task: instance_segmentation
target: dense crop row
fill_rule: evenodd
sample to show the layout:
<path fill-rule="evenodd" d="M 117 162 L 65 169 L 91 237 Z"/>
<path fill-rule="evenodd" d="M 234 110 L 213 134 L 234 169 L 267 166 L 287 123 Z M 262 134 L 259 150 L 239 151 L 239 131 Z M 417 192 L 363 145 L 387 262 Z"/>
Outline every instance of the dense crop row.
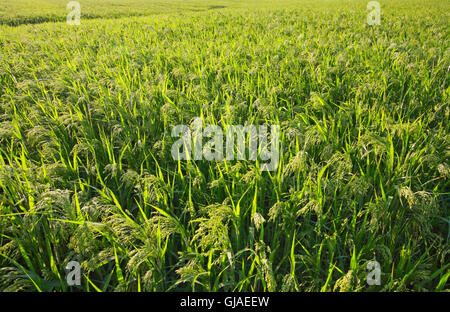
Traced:
<path fill-rule="evenodd" d="M 59 23 L 0 28 L 0 290 L 122 290 L 285 291 L 444 290 L 449 273 L 449 127 L 449 87 L 448 2 L 436 0 L 436 6 L 416 11 L 424 2 L 405 2 L 404 8 L 384 7 L 382 25 L 373 28 L 365 24 L 365 6 L 348 7 L 248 10 L 216 10 L 205 12 L 103 20 L 84 20 L 79 28 Z M 276 124 L 281 126 L 280 165 L 275 172 L 261 172 L 253 161 L 174 161 L 171 155 L 173 125 L 191 124 L 196 116 L 213 125 Z M 84 274 L 82 287 L 67 288 L 64 268 L 70 260 L 80 260 Z M 382 286 L 366 285 L 367 263 L 372 259 L 381 263 Z"/>

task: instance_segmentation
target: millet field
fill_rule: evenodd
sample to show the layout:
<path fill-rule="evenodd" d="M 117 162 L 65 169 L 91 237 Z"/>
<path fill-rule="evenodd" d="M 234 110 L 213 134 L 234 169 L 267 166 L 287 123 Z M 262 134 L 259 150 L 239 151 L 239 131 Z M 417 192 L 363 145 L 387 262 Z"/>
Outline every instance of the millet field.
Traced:
<path fill-rule="evenodd" d="M 81 0 L 81 25 L 67 24 L 67 0 L 1 0 L 0 5 L 0 291 L 219 291 L 223 292 L 414 291 L 448 291 L 450 271 L 450 87 L 449 0 L 381 0 L 381 24 L 368 25 L 368 1 L 359 0 L 250 0 L 246 1 L 180 0 Z M 226 130 L 227 125 L 279 125 L 279 164 L 275 171 L 262 171 L 258 160 L 175 160 L 170 151 L 176 139 L 171 132 L 176 125 L 193 126 L 194 118 Z M 68 286 L 66 265 L 74 260 L 81 265 L 81 285 Z M 368 285 L 369 263 L 378 263 L 382 281 Z"/>

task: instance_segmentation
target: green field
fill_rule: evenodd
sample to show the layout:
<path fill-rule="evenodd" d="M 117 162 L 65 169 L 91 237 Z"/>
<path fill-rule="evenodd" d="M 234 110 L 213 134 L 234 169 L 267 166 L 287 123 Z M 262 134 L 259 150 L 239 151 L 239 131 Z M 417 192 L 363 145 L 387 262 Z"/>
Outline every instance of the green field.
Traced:
<path fill-rule="evenodd" d="M 381 25 L 367 25 L 367 0 L 277 1 L 81 0 L 81 26 L 71 26 L 66 23 L 67 1 L 2 0 L 0 10 L 0 291 L 449 291 L 450 266 L 450 114 L 449 95 L 450 53 L 449 0 L 381 0 Z M 262 172 L 257 162 L 249 160 L 219 161 L 176 161 L 171 154 L 173 126 L 190 125 L 199 116 L 205 125 L 280 125 L 280 162 L 276 171 Z M 81 286 L 67 286 L 66 266 L 71 260 L 81 263 Z M 367 285 L 368 262 L 380 262 L 381 285 Z"/>

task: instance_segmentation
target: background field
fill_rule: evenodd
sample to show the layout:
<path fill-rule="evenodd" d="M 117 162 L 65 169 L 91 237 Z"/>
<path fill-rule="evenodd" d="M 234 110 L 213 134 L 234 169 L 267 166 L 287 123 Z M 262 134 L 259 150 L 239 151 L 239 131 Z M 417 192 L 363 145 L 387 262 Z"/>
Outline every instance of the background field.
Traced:
<path fill-rule="evenodd" d="M 168 1 L 142 0 L 81 0 L 82 14 L 84 19 L 103 18 L 114 18 L 128 16 L 145 16 L 157 14 L 178 12 L 182 13 L 197 12 L 221 9 L 228 9 L 235 10 L 241 8 L 297 8 L 300 6 L 318 7 L 316 6 L 329 6 L 330 0 L 320 0 L 317 2 L 297 0 L 280 0 L 275 3 L 270 0 L 250 0 L 246 1 L 230 0 L 219 1 L 203 0 L 172 0 Z M 13 0 L 4 0 L 0 5 L 0 16 L 1 23 L 5 24 L 14 25 L 32 23 L 39 23 L 53 21 L 65 21 L 67 14 L 66 6 L 69 1 L 59 0 L 23 0 L 19 1 Z M 350 4 L 350 0 L 339 1 L 342 4 Z M 331 1 L 335 3 L 338 1 Z"/>
<path fill-rule="evenodd" d="M 60 291 L 421 291 L 448 290 L 450 217 L 449 196 L 449 26 L 450 1 L 382 1 L 382 25 L 373 27 L 366 24 L 366 1 L 131 1 L 107 0 L 82 2 L 81 26 L 68 26 L 65 21 L 66 1 L 5 1 L 0 6 L 0 291 Z M 178 162 L 171 159 L 172 126 L 191 123 L 199 115 L 206 124 L 279 124 L 281 128 L 281 164 L 276 172 L 263 172 L 251 161 L 213 162 Z M 72 260 L 81 262 L 83 274 L 81 287 L 67 287 L 65 265 Z M 381 286 L 367 286 L 367 264 L 374 259 L 381 263 Z"/>

